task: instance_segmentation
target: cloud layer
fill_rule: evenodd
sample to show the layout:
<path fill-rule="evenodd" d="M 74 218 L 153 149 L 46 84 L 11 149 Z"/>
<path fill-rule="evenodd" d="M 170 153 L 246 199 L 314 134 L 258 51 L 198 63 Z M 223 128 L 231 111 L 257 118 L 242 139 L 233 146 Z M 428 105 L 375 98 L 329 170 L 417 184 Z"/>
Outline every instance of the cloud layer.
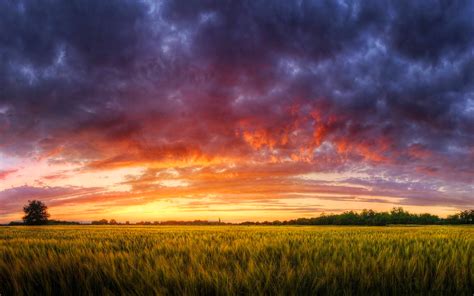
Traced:
<path fill-rule="evenodd" d="M 0 152 L 4 159 L 47 161 L 51 167 L 69 165 L 75 169 L 36 179 L 30 186 L 51 191 L 51 179 L 64 179 L 59 185 L 72 191 L 68 179 L 71 175 L 138 167 L 143 172 L 115 182 L 129 188 L 119 194 L 121 200 L 140 198 L 144 204 L 168 195 L 162 187 L 175 188 L 168 198 L 190 196 L 231 198 L 234 203 L 248 199 L 290 199 L 302 194 L 334 193 L 333 201 L 337 194 L 383 196 L 396 198 L 409 205 L 464 207 L 473 205 L 474 152 L 474 4 L 470 1 L 295 1 L 121 1 L 50 1 L 41 2 L 9 1 L 0 4 Z M 24 192 L 26 187 L 0 191 L 0 199 L 20 204 L 18 195 L 10 192 Z M 177 173 L 164 179 L 181 181 L 180 186 L 160 186 L 160 171 L 171 169 Z M 11 178 L 22 170 L 5 163 L 0 168 L 0 180 Z M 340 176 L 336 182 L 333 177 L 323 181 L 300 178 L 313 173 L 334 173 Z M 106 186 L 102 190 L 107 193 L 91 200 L 114 201 L 111 188 Z M 364 172 L 364 177 L 352 177 L 357 172 Z M 96 186 L 81 184 L 85 188 Z"/>

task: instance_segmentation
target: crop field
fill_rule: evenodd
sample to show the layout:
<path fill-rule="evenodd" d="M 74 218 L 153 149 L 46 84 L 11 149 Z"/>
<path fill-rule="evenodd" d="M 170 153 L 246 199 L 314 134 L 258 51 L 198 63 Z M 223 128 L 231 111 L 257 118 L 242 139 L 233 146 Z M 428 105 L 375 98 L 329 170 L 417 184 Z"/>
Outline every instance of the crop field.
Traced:
<path fill-rule="evenodd" d="M 320 226 L 316 227 L 256 226 L 49 226 L 45 227 L 0 227 L 0 295 L 80 294 L 121 295 L 237 295 L 257 295 L 358 294 L 362 295 L 391 294 L 417 294 L 472 295 L 474 291 L 474 228 L 458 226 L 376 227 L 342 227 Z"/>

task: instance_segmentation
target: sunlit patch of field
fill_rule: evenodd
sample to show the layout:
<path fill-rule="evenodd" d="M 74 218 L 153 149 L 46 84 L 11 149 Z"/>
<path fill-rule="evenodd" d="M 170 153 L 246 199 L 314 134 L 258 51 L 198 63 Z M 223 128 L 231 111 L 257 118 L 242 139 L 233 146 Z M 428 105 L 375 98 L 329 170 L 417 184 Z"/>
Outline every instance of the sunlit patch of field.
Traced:
<path fill-rule="evenodd" d="M 416 294 L 472 295 L 474 291 L 474 228 L 457 226 L 397 227 L 318 227 L 192 226 L 50 226 L 46 227 L 0 227 L 0 295 L 77 294 L 116 294 L 139 295 L 166 294 L 182 295 L 186 294 L 221 295 L 250 294 L 254 295 L 273 294 Z"/>

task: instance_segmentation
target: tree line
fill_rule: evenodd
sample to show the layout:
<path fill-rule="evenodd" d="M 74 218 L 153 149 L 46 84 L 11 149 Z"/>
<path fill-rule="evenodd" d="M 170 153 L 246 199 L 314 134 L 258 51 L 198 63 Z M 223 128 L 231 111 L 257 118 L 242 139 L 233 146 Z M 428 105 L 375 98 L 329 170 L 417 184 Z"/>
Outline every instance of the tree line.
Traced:
<path fill-rule="evenodd" d="M 465 210 L 453 215 L 451 215 L 446 218 L 440 218 L 439 216 L 426 213 L 424 214 L 413 214 L 406 211 L 401 207 L 395 207 L 389 212 L 378 212 L 371 210 L 364 210 L 360 213 L 353 211 L 347 211 L 341 214 L 331 214 L 327 215 L 323 213 L 321 216 L 312 218 L 300 218 L 286 221 L 244 222 L 240 224 L 247 225 L 358 225 L 379 226 L 403 224 L 427 225 L 448 224 L 474 224 L 474 210 Z"/>
<path fill-rule="evenodd" d="M 461 211 L 459 213 L 443 218 L 428 213 L 422 214 L 413 214 L 406 211 L 401 207 L 395 207 L 389 212 L 378 212 L 371 210 L 364 210 L 360 213 L 353 211 L 347 211 L 341 214 L 322 214 L 318 217 L 310 218 L 301 218 L 283 221 L 275 220 L 277 221 L 254 222 L 250 221 L 238 223 L 240 225 L 367 225 L 378 226 L 404 224 L 429 225 L 444 224 L 474 224 L 474 209 Z M 34 200 L 27 203 L 23 209 L 24 213 L 23 222 L 12 222 L 8 225 L 77 225 L 81 223 L 67 221 L 53 220 L 49 220 L 50 215 L 47 210 L 48 207 L 41 201 Z M 193 221 L 157 221 L 151 222 L 145 220 L 134 224 L 136 225 L 233 225 L 233 223 L 225 223 L 220 221 L 195 220 Z M 90 222 L 93 225 L 131 225 L 129 221 L 122 223 L 118 222 L 114 219 L 109 220 L 105 219 Z"/>
<path fill-rule="evenodd" d="M 187 221 L 171 220 L 167 220 L 169 221 L 142 221 L 134 223 L 133 224 L 134 225 L 229 225 L 232 223 L 226 223 L 218 221 L 199 220 Z M 114 219 L 109 220 L 105 219 L 101 219 L 101 220 L 92 221 L 90 225 L 133 225 L 129 221 L 123 222 L 125 223 L 118 222 Z"/>

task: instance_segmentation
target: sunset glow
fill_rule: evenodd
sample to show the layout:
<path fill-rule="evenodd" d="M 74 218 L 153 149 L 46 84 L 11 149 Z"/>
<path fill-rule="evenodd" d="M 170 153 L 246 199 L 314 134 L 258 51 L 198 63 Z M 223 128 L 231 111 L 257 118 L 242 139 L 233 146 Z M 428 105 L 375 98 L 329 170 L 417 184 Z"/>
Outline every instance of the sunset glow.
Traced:
<path fill-rule="evenodd" d="M 474 206 L 474 26 L 474 5 L 469 1 L 458 1 L 460 7 L 424 6 L 422 1 L 401 3 L 380 1 L 322 1 L 318 2 L 276 1 L 269 5 L 259 1 L 84 1 L 80 6 L 73 1 L 43 2 L 4 1 L 0 5 L 0 30 L 6 28 L 0 40 L 0 224 L 21 219 L 23 205 L 30 199 L 45 201 L 53 219 L 84 221 L 106 218 L 121 221 L 205 220 L 246 221 L 281 220 L 354 210 L 371 209 L 383 211 L 400 206 L 414 213 L 426 212 L 446 216 Z"/>

